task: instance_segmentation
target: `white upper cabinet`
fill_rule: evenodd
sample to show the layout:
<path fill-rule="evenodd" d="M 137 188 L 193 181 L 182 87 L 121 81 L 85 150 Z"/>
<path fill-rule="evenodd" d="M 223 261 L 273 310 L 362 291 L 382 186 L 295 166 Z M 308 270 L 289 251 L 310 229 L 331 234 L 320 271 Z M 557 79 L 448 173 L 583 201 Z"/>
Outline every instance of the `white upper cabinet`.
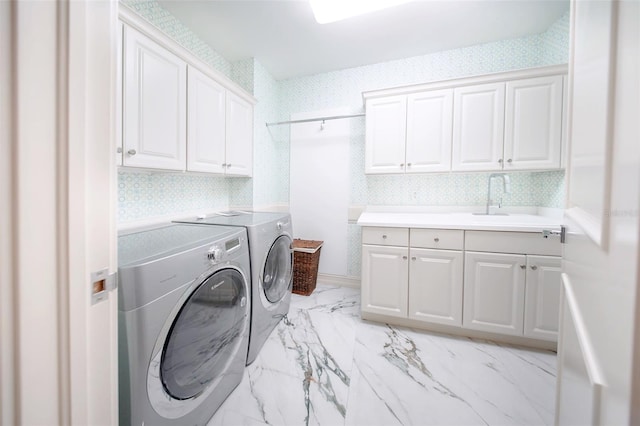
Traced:
<path fill-rule="evenodd" d="M 551 169 L 560 167 L 562 128 L 563 89 L 563 76 L 554 76 L 526 79 L 506 82 L 505 132 L 504 139 L 504 170 L 535 169 Z"/>
<path fill-rule="evenodd" d="M 231 92 L 227 92 L 226 107 L 226 161 L 225 166 L 227 175 L 242 176 L 252 176 L 253 130 L 253 105 Z"/>
<path fill-rule="evenodd" d="M 177 170 L 184 170 L 186 165 L 186 63 L 178 57 L 134 29 L 125 26 L 124 30 L 123 127 L 123 165 L 127 166 Z"/>
<path fill-rule="evenodd" d="M 407 98 L 406 173 L 434 172 L 449 171 L 451 166 L 451 153 L 453 92 L 452 88 L 411 94 Z"/>
<path fill-rule="evenodd" d="M 400 96 L 387 97 L 368 100 L 366 106 L 366 159 L 365 172 L 381 174 L 386 173 L 417 173 L 446 171 L 450 170 L 453 90 L 444 90 L 423 92 Z"/>
<path fill-rule="evenodd" d="M 456 88 L 454 92 L 454 115 L 453 138 L 452 171 L 470 171 L 502 169 L 503 157 L 504 103 L 505 83 L 492 83 Z"/>
<path fill-rule="evenodd" d="M 188 107 L 187 124 L 188 128 L 187 153 L 187 170 L 199 172 L 225 173 L 225 143 L 226 133 L 225 129 L 226 89 L 212 79 L 193 67 L 188 67 Z"/>
<path fill-rule="evenodd" d="M 122 88 L 117 91 L 122 94 L 120 121 L 115 124 L 121 128 L 122 141 L 118 140 L 118 164 L 126 167 L 147 168 L 217 174 L 231 176 L 251 176 L 253 161 L 253 111 L 255 99 L 233 81 L 215 70 L 154 27 L 126 8 L 121 8 L 119 23 L 123 39 L 120 44 L 122 65 L 118 67 L 118 83 Z"/>
<path fill-rule="evenodd" d="M 566 66 L 554 66 L 536 69 L 517 71 L 368 92 L 363 94 L 366 105 L 366 150 L 365 173 L 373 174 L 392 173 L 419 173 L 457 171 L 530 170 L 557 169 L 563 167 L 564 127 L 566 88 Z"/>
<path fill-rule="evenodd" d="M 118 107 L 115 120 L 116 134 L 116 166 L 122 166 L 123 156 L 123 141 L 122 116 L 123 112 L 121 107 L 122 103 L 123 89 L 122 79 L 123 75 L 122 62 L 123 40 L 124 24 L 118 20 L 117 31 L 117 57 L 116 64 L 117 68 L 116 75 L 116 104 Z"/>
<path fill-rule="evenodd" d="M 407 104 L 406 95 L 390 97 L 371 99 L 366 102 L 366 140 L 365 173 L 400 173 L 404 171 L 405 163 L 406 120 Z"/>

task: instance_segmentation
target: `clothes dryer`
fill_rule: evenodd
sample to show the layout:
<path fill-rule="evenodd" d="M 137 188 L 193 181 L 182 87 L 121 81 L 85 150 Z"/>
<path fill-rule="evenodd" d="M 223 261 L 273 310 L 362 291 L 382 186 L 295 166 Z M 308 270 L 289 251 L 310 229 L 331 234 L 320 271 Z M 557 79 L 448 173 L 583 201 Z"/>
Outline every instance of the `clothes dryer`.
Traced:
<path fill-rule="evenodd" d="M 217 409 L 242 379 L 247 355 L 250 320 L 250 264 L 246 229 L 216 226 L 182 225 L 171 224 L 158 228 L 119 236 L 119 377 L 120 425 L 205 425 Z"/>
<path fill-rule="evenodd" d="M 217 214 L 202 218 L 193 218 L 176 221 L 182 223 L 191 223 L 240 227 L 246 229 L 248 237 L 251 263 L 252 309 L 248 359 L 247 365 L 253 362 L 272 331 L 283 317 L 288 313 L 291 297 L 293 271 L 292 226 L 290 214 L 285 213 L 231 211 Z"/>

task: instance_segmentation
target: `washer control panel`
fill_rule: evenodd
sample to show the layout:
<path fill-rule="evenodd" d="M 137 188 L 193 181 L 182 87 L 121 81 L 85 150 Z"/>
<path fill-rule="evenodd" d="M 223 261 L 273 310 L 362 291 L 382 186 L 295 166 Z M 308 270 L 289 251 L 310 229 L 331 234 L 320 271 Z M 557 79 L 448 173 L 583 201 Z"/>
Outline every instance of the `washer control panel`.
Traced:
<path fill-rule="evenodd" d="M 216 264 L 221 262 L 227 259 L 229 255 L 233 253 L 240 248 L 241 244 L 240 239 L 234 238 L 224 242 L 213 244 L 209 249 L 207 253 L 207 258 L 211 263 Z"/>

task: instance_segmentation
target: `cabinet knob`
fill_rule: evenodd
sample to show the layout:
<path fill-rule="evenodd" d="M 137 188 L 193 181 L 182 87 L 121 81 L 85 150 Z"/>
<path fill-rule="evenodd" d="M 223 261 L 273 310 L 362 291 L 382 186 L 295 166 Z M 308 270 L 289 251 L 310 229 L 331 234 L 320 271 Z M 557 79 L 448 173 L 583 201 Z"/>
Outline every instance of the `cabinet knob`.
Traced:
<path fill-rule="evenodd" d="M 526 269 L 526 265 L 522 264 L 520 266 L 521 269 Z"/>
<path fill-rule="evenodd" d="M 226 162 L 225 164 L 224 162 L 222 165 L 223 168 L 226 168 L 227 166 Z"/>
<path fill-rule="evenodd" d="M 382 237 L 383 239 L 387 239 L 387 235 L 385 234 L 386 235 L 382 235 Z"/>
<path fill-rule="evenodd" d="M 503 163 L 503 159 L 499 159 L 498 162 L 498 163 L 502 164 Z"/>
<path fill-rule="evenodd" d="M 132 156 L 136 155 L 137 153 L 138 152 L 134 149 L 131 149 L 127 151 L 128 154 Z"/>
<path fill-rule="evenodd" d="M 231 167 L 231 163 L 229 163 L 227 164 L 226 165 L 227 168 Z"/>
<path fill-rule="evenodd" d="M 437 242 L 435 243 L 439 242 L 439 238 L 437 237 L 435 237 L 434 240 L 434 242 Z"/>
<path fill-rule="evenodd" d="M 411 259 L 411 260 L 415 261 L 417 259 L 414 255 Z"/>
<path fill-rule="evenodd" d="M 119 154 L 123 152 L 123 151 L 122 147 L 117 147 L 117 153 L 119 153 Z"/>
<path fill-rule="evenodd" d="M 401 163 L 400 166 L 400 168 L 403 168 L 404 167 L 404 163 Z"/>
<path fill-rule="evenodd" d="M 407 167 L 411 167 L 412 165 L 412 163 L 407 163 Z"/>
<path fill-rule="evenodd" d="M 512 163 L 512 159 L 510 157 L 507 161 L 508 163 Z"/>
<path fill-rule="evenodd" d="M 531 268 L 532 270 L 536 270 L 539 268 L 535 265 L 532 265 Z"/>
<path fill-rule="evenodd" d="M 406 260 L 409 258 L 406 256 L 401 257 L 404 259 L 402 260 Z"/>

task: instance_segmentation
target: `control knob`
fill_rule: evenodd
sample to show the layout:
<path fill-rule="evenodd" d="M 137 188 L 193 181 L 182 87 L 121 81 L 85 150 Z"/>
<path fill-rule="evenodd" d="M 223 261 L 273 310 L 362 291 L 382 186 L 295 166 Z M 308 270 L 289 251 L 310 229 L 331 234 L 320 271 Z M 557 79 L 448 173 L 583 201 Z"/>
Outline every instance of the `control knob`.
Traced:
<path fill-rule="evenodd" d="M 212 263 L 218 262 L 222 260 L 223 252 L 219 247 L 213 246 L 208 250 L 207 257 Z"/>

